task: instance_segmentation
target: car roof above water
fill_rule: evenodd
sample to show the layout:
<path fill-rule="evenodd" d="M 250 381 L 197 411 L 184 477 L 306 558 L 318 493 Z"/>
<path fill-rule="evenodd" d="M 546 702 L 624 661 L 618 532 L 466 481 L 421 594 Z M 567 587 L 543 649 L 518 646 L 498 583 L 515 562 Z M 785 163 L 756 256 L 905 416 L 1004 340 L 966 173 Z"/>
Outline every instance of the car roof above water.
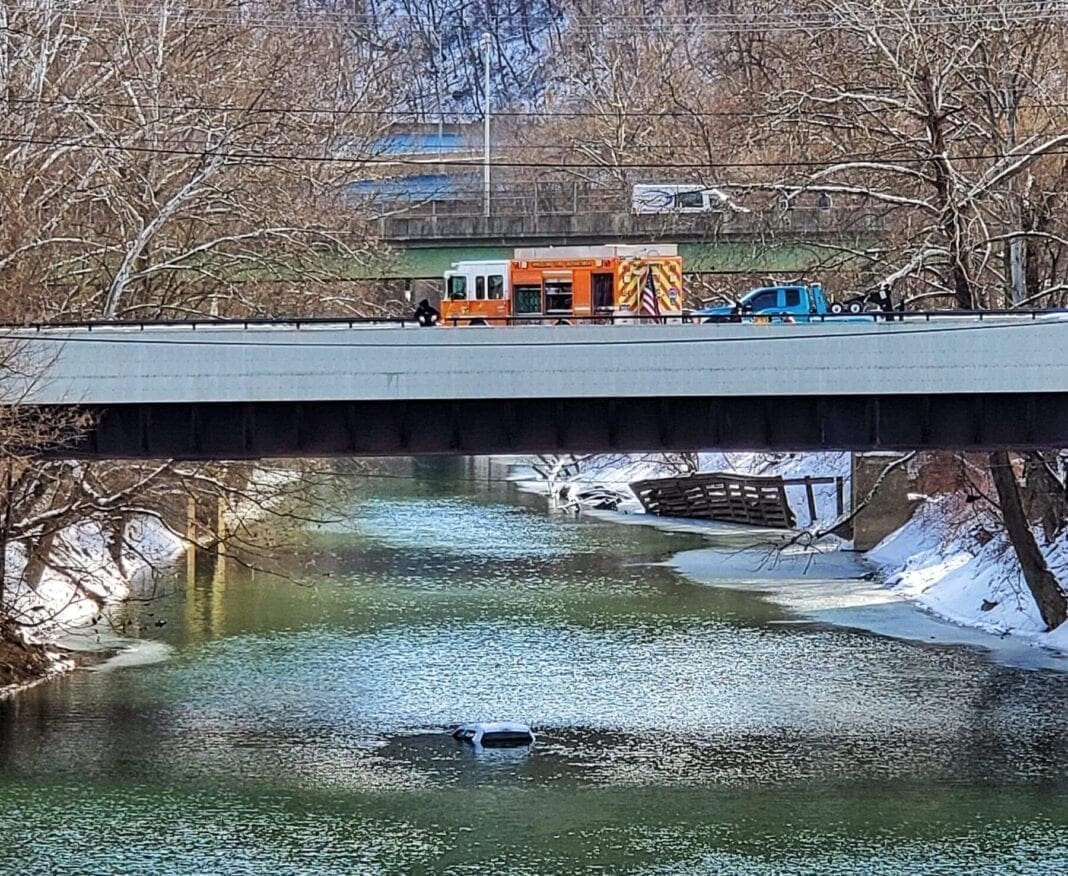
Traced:
<path fill-rule="evenodd" d="M 529 725 L 515 722 L 477 722 L 458 725 L 452 732 L 454 738 L 477 745 L 498 743 L 511 744 L 529 744 L 533 742 L 535 737 Z"/>

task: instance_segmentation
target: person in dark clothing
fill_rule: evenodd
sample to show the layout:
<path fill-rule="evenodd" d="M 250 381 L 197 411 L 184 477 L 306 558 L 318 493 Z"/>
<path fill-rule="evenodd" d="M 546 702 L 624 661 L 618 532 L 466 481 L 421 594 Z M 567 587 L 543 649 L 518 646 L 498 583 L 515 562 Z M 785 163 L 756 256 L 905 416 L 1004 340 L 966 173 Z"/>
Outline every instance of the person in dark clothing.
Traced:
<path fill-rule="evenodd" d="M 893 321 L 894 307 L 889 285 L 883 284 L 880 285 L 877 299 L 881 310 L 885 315 L 886 321 Z"/>
<path fill-rule="evenodd" d="M 430 304 L 427 299 L 423 299 L 418 305 L 414 313 L 414 317 L 418 322 L 420 326 L 427 327 L 433 326 L 440 320 L 440 312 Z"/>

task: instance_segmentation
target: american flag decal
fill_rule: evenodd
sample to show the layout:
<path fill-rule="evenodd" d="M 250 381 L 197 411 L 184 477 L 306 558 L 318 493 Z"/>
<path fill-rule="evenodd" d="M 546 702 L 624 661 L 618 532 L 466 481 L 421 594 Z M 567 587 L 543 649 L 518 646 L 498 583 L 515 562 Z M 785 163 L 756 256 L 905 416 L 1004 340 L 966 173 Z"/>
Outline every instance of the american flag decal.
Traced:
<path fill-rule="evenodd" d="M 640 301 L 640 312 L 642 316 L 649 316 L 654 317 L 658 322 L 660 317 L 660 309 L 656 290 L 654 274 L 652 266 L 646 266 Z"/>

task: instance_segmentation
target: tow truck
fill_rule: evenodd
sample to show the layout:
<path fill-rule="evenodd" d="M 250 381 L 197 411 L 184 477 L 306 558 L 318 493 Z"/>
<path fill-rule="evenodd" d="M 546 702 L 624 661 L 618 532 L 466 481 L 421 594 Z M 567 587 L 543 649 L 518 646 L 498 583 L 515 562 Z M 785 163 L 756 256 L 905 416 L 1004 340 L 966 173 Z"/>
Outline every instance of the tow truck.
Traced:
<path fill-rule="evenodd" d="M 736 305 L 728 305 L 705 308 L 693 311 L 693 316 L 705 322 L 734 321 L 758 322 L 775 321 L 809 322 L 812 318 L 830 315 L 858 314 L 868 311 L 887 310 L 888 298 L 885 294 L 881 296 L 854 296 L 842 301 L 828 301 L 821 283 L 761 287 L 753 290 L 741 298 Z"/>

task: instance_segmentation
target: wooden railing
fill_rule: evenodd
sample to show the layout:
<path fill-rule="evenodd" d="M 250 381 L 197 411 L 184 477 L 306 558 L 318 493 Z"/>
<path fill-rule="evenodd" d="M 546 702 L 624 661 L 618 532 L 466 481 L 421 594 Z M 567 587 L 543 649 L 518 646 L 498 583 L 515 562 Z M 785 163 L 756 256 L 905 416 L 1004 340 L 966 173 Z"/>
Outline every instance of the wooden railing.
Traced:
<path fill-rule="evenodd" d="M 723 473 L 697 473 L 689 476 L 649 479 L 633 482 L 631 487 L 647 512 L 655 515 L 721 521 L 778 529 L 790 529 L 796 526 L 797 518 L 789 503 L 786 488 L 801 485 L 805 487 L 809 523 L 815 522 L 818 515 L 814 487 L 818 485 L 835 484 L 837 516 L 841 516 L 844 510 L 844 482 L 842 477 L 814 477 L 792 478 L 747 476 Z"/>

